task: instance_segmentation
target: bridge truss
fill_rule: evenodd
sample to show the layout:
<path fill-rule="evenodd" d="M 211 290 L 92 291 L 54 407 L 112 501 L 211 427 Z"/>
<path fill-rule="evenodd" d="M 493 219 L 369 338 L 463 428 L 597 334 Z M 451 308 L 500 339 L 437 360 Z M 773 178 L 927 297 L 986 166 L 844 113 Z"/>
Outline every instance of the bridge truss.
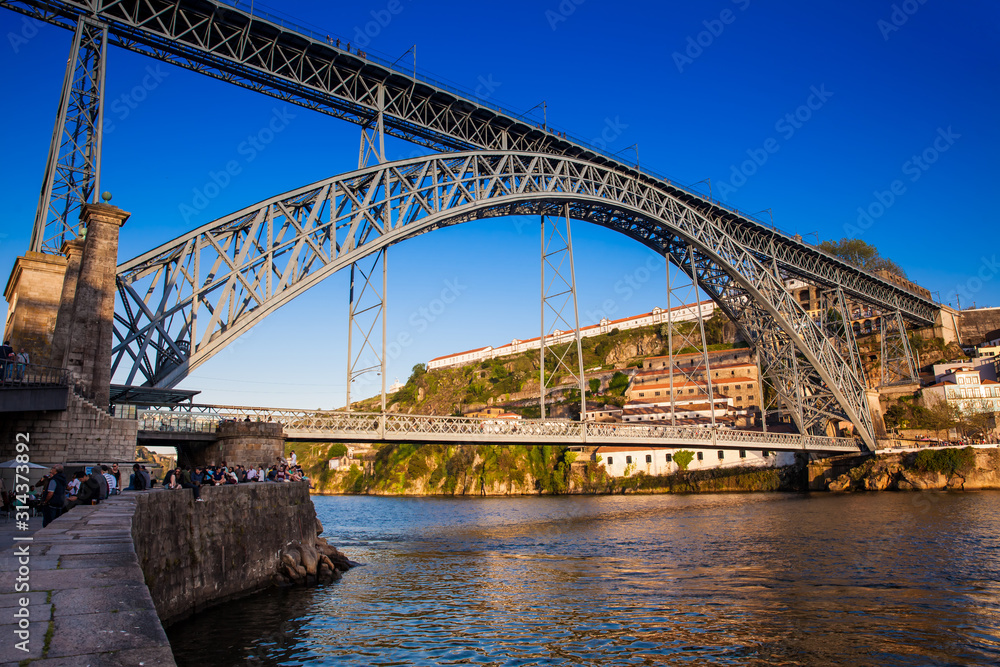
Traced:
<path fill-rule="evenodd" d="M 863 382 L 837 350 L 841 345 L 821 330 L 785 289 L 772 259 L 741 244 L 724 222 L 634 175 L 580 160 L 549 155 L 483 151 L 458 154 L 436 155 L 373 166 L 300 188 L 212 222 L 119 266 L 113 372 L 127 372 L 126 383 L 170 387 L 264 317 L 338 270 L 417 234 L 476 219 L 510 215 L 563 215 L 608 227 L 640 242 L 663 255 L 689 275 L 697 276 L 698 285 L 722 308 L 760 352 L 777 391 L 792 410 L 802 432 L 824 433 L 830 420 L 849 420 L 870 446 L 875 444 Z"/>
<path fill-rule="evenodd" d="M 73 31 L 81 21 L 108 29 L 105 42 L 366 127 L 379 123 L 385 133 L 439 151 L 483 149 L 524 153 L 539 152 L 585 160 L 618 170 L 678 201 L 721 226 L 727 236 L 756 255 L 773 259 L 783 273 L 825 288 L 840 287 L 848 297 L 887 312 L 898 311 L 906 321 L 924 326 L 934 323 L 935 304 L 896 285 L 869 274 L 731 208 L 686 189 L 673 182 L 543 124 L 535 124 L 490 101 L 425 77 L 418 77 L 402 68 L 280 19 L 213 0 L 0 0 L 0 6 Z M 69 240 L 77 230 L 74 221 L 38 216 L 51 229 L 35 229 L 35 238 Z M 98 174 L 95 170 L 75 192 L 96 195 Z M 42 248 L 47 252 L 59 252 L 54 242 Z M 100 124 L 91 125 L 87 131 L 100 133 Z"/>

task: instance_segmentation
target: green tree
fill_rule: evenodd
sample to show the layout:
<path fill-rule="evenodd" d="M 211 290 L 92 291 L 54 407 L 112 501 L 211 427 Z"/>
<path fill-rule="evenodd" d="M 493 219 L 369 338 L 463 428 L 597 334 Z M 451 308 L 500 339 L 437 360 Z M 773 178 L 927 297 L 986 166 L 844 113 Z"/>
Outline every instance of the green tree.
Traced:
<path fill-rule="evenodd" d="M 686 471 L 688 467 L 695 457 L 694 452 L 687 450 L 681 450 L 674 453 L 673 458 L 674 462 L 676 463 L 681 471 Z"/>
<path fill-rule="evenodd" d="M 627 387 L 629 383 L 629 376 L 619 371 L 619 372 L 614 373 L 609 383 L 609 392 L 616 394 L 621 395 Z"/>
<path fill-rule="evenodd" d="M 890 259 L 882 257 L 877 248 L 860 239 L 842 238 L 838 241 L 826 240 L 819 244 L 819 249 L 867 271 L 886 270 L 905 279 L 906 273 L 902 268 Z"/>
<path fill-rule="evenodd" d="M 959 426 L 961 417 L 960 413 L 956 405 L 950 404 L 945 400 L 941 399 L 930 401 L 929 400 L 920 413 L 920 420 L 923 427 L 937 432 L 946 431 Z"/>
<path fill-rule="evenodd" d="M 600 380 L 597 378 L 592 378 L 589 382 L 589 388 L 591 393 L 596 395 L 600 388 Z"/>
<path fill-rule="evenodd" d="M 885 423 L 888 428 L 896 428 L 905 427 L 909 416 L 908 410 L 903 406 L 899 404 L 894 404 L 885 411 L 884 418 Z"/>

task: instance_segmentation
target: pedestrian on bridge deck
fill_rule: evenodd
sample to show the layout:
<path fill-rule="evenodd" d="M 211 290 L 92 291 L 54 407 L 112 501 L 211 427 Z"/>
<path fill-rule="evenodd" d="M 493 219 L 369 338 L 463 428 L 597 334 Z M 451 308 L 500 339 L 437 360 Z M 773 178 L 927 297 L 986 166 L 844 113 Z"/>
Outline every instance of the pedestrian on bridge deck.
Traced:
<path fill-rule="evenodd" d="M 0 383 L 6 382 L 9 379 L 8 374 L 12 367 L 14 356 L 14 351 L 10 344 L 10 340 L 5 340 L 1 346 L 0 344 Z"/>

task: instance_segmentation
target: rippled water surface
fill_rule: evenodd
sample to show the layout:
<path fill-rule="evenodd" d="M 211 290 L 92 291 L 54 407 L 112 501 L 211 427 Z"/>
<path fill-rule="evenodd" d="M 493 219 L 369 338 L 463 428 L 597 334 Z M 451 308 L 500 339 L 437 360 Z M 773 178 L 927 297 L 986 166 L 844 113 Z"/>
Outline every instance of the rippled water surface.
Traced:
<path fill-rule="evenodd" d="M 357 497 L 314 497 L 329 540 L 365 566 L 350 570 L 341 581 L 326 587 L 266 593 L 216 607 L 170 629 L 169 634 L 179 665 L 423 665 L 446 664 L 523 665 L 727 664 L 732 665 L 1000 665 L 1000 492 L 964 494 L 752 495 L 440 499 Z"/>

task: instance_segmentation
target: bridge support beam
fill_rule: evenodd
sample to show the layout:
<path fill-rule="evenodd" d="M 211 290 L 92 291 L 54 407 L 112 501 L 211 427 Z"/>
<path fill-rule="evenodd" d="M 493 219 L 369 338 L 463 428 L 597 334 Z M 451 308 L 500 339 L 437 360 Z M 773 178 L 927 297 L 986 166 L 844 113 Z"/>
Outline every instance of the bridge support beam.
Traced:
<path fill-rule="evenodd" d="M 562 371 L 575 379 L 580 393 L 580 422 L 586 422 L 586 385 L 582 353 L 569 207 L 568 203 L 561 206 L 565 224 L 560 216 L 541 215 L 541 327 L 540 350 L 540 416 L 544 419 L 546 415 L 545 401 L 549 388 L 548 383 Z M 560 340 L 567 329 L 573 329 L 574 343 L 567 342 L 561 353 L 557 351 Z M 546 375 L 546 352 L 548 348 L 555 361 L 551 374 Z M 575 347 L 577 359 L 576 368 L 571 362 L 571 350 Z M 568 320 L 572 306 L 572 323 Z"/>
<path fill-rule="evenodd" d="M 77 23 L 66 71 L 56 120 L 49 151 L 31 242 L 31 251 L 54 254 L 59 252 L 64 242 L 80 236 L 82 205 L 96 201 L 100 191 L 100 170 L 103 127 L 103 105 L 108 34 L 108 27 L 89 18 L 80 18 Z"/>
<path fill-rule="evenodd" d="M 380 406 L 383 413 L 386 409 L 387 342 L 386 336 L 387 282 L 387 247 L 383 247 L 372 257 L 350 265 L 349 310 L 347 349 L 348 360 L 345 410 L 351 411 L 351 389 L 354 381 L 369 372 L 377 371 L 380 376 Z M 359 150 L 358 169 L 385 162 L 385 136 L 384 115 L 385 93 L 384 86 L 378 86 L 378 110 L 369 122 L 362 127 Z M 383 222 L 387 232 L 391 225 L 388 205 L 384 213 Z M 375 282 L 380 266 L 382 275 L 381 290 Z M 354 333 L 359 335 L 359 345 L 354 346 Z M 381 338 L 381 345 L 377 349 L 372 341 Z M 359 286 L 355 280 L 360 276 L 362 281 Z"/>
<path fill-rule="evenodd" d="M 899 310 L 884 312 L 880 319 L 881 367 L 881 386 L 888 386 L 918 383 L 917 366 L 909 342 L 905 325 Z"/>
<path fill-rule="evenodd" d="M 683 259 L 671 251 L 665 254 L 666 264 L 666 281 L 667 297 L 666 302 L 668 322 L 668 359 L 671 425 L 676 426 L 676 397 L 686 394 L 682 388 L 679 393 L 675 392 L 675 375 L 679 376 L 681 383 L 693 385 L 706 396 L 712 428 L 716 425 L 714 394 L 711 371 L 704 326 L 704 315 L 702 311 L 702 296 L 698 287 L 698 267 L 695 261 L 690 261 L 690 277 L 682 273 L 679 281 L 671 281 L 671 270 L 674 265 L 683 266 Z M 681 350 L 691 346 L 701 353 L 701 369 L 692 365 L 685 369 L 675 362 L 674 343 L 675 336 L 681 339 L 678 346 Z M 676 308 L 682 308 L 690 304 L 695 310 L 696 328 L 689 331 L 690 319 L 682 317 L 680 322 L 674 322 Z M 689 244 L 686 249 L 689 259 L 693 258 L 694 248 Z"/>

